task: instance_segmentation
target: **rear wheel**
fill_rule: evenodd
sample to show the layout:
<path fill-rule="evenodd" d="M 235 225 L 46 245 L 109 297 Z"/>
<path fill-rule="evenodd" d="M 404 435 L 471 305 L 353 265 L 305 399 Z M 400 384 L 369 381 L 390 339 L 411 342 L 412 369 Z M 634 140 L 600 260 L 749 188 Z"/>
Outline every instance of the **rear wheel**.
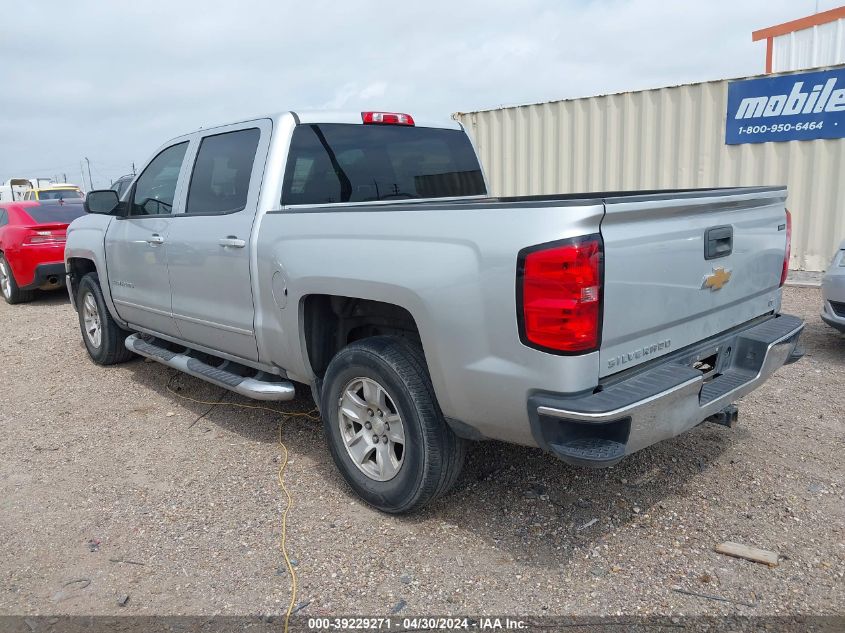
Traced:
<path fill-rule="evenodd" d="M 465 442 L 451 431 L 439 408 L 421 349 L 402 339 L 395 337 L 379 336 L 352 343 L 337 354 L 327 369 L 322 392 L 322 407 L 324 426 L 333 458 L 345 479 L 360 497 L 380 510 L 392 513 L 401 513 L 416 510 L 446 492 L 453 484 L 461 470 L 465 453 Z"/>
<path fill-rule="evenodd" d="M 10 304 L 14 304 L 26 302 L 33 300 L 35 293 L 33 290 L 21 290 L 15 281 L 13 273 L 4 255 L 0 255 L 0 290 L 5 301 Z"/>
<path fill-rule="evenodd" d="M 96 273 L 89 273 L 83 277 L 79 285 L 76 302 L 83 341 L 90 356 L 95 363 L 102 365 L 109 365 L 127 361 L 134 355 L 125 347 L 124 343 L 129 332 L 119 327 L 110 314 L 105 303 Z"/>

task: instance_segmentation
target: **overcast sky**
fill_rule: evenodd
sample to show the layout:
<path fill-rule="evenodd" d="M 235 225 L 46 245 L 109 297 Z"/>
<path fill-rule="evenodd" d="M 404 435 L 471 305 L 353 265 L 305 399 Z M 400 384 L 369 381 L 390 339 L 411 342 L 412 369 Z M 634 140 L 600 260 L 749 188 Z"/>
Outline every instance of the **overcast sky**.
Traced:
<path fill-rule="evenodd" d="M 160 0 L 112 1 L 4 0 L 0 42 L 0 183 L 11 177 L 62 176 L 81 185 L 80 160 L 90 158 L 95 188 L 143 164 L 166 139 L 205 126 L 288 109 L 375 109 L 404 111 L 423 118 L 446 118 L 455 112 L 754 74 L 764 71 L 765 42 L 751 42 L 751 31 L 841 5 L 839 0 L 667 0 L 436 0 L 270 1 Z"/>

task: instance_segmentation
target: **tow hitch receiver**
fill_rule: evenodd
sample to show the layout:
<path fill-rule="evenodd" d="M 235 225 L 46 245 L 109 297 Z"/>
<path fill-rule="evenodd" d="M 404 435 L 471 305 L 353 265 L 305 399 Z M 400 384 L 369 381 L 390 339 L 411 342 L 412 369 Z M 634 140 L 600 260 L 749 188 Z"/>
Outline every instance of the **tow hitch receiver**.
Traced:
<path fill-rule="evenodd" d="M 738 422 L 738 409 L 736 405 L 729 405 L 720 411 L 704 420 L 710 422 L 731 428 Z"/>

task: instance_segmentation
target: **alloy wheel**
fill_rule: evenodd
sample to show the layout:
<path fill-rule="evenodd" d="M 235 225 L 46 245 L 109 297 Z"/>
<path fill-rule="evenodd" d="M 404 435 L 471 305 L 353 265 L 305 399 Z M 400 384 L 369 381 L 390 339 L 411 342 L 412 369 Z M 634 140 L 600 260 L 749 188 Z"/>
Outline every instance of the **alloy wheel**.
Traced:
<path fill-rule="evenodd" d="M 338 419 L 341 436 L 348 454 L 358 469 L 368 477 L 376 481 L 388 481 L 397 475 L 404 462 L 406 437 L 402 418 L 392 398 L 384 387 L 375 380 L 365 377 L 357 377 L 348 382 L 344 388 L 338 402 Z"/>
<path fill-rule="evenodd" d="M 92 293 L 88 292 L 84 296 L 82 309 L 85 334 L 92 346 L 96 348 L 100 347 L 102 340 L 102 328 L 100 316 L 96 301 Z"/>
<path fill-rule="evenodd" d="M 8 299 L 11 295 L 11 285 L 10 274 L 7 268 L 5 261 L 0 261 L 0 288 L 3 294 Z"/>

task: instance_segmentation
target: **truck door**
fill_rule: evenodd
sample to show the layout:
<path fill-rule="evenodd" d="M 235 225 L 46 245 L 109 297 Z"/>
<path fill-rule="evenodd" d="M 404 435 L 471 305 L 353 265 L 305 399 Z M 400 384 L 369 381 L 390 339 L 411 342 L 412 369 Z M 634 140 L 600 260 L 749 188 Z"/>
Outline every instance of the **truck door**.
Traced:
<path fill-rule="evenodd" d="M 214 129 L 200 138 L 191 173 L 184 212 L 174 216 L 168 239 L 168 265 L 172 294 L 173 315 L 185 341 L 250 360 L 257 360 L 258 356 L 254 327 L 255 313 L 252 292 L 250 259 L 253 247 L 250 241 L 271 130 L 271 121 L 263 120 Z"/>
<path fill-rule="evenodd" d="M 173 216 L 174 207 L 178 207 L 179 193 L 184 187 L 183 163 L 189 143 L 184 141 L 166 148 L 151 161 L 140 176 L 127 202 L 129 206 L 127 215 L 115 219 L 110 225 L 105 240 L 105 248 L 109 286 L 118 315 L 128 323 L 166 335 L 180 336 L 171 311 L 171 293 L 167 264 L 167 239 Z"/>

